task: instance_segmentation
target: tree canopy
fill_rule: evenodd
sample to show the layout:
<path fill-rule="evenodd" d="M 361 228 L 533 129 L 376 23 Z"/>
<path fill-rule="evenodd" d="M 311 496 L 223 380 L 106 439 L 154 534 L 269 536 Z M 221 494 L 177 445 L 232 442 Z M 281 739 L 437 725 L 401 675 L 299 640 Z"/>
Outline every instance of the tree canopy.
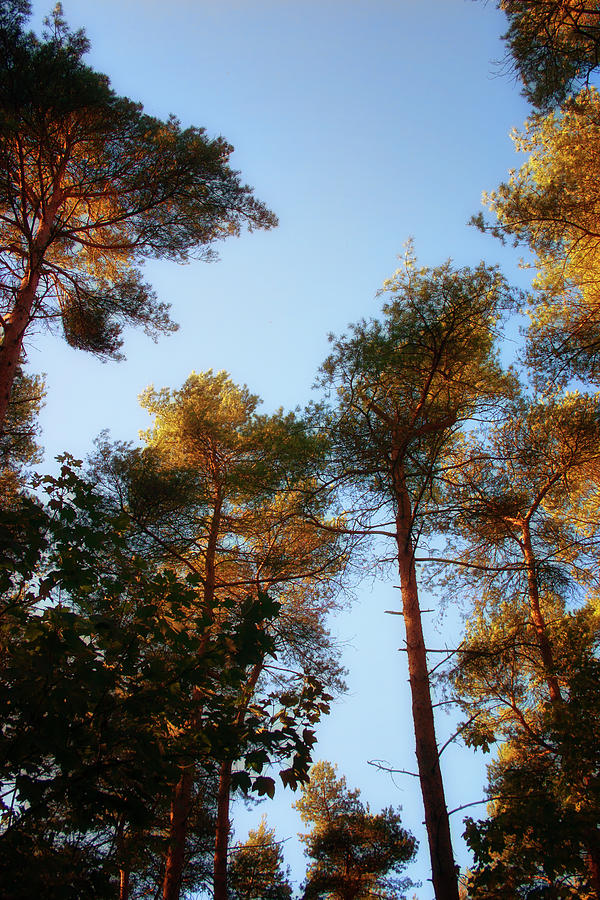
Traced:
<path fill-rule="evenodd" d="M 562 111 L 532 118 L 514 138 L 517 149 L 530 155 L 522 167 L 494 191 L 484 194 L 484 201 L 497 217 L 497 223 L 487 224 L 481 215 L 474 221 L 500 238 L 508 237 L 530 248 L 536 259 L 537 272 L 534 284 L 538 291 L 532 296 L 532 325 L 529 336 L 529 359 L 533 366 L 549 373 L 553 378 L 574 375 L 597 381 L 600 338 L 600 261 L 598 257 L 598 237 L 600 214 L 597 200 L 600 175 L 596 150 L 600 133 L 600 97 L 594 88 L 581 92 L 570 105 Z"/>
<path fill-rule="evenodd" d="M 359 801 L 360 791 L 347 789 L 345 778 L 336 776 L 336 767 L 326 762 L 319 762 L 311 770 L 310 779 L 296 805 L 304 823 L 311 826 L 310 833 L 300 836 L 306 847 L 305 852 L 310 860 L 303 898 L 328 898 L 332 900 L 357 900 L 361 898 L 378 898 L 386 900 L 396 897 L 410 885 L 410 880 L 397 877 L 416 852 L 416 841 L 401 825 L 401 812 L 388 808 L 377 814 L 371 813 L 368 805 Z"/>
<path fill-rule="evenodd" d="M 511 55 L 513 65 L 523 84 L 523 93 L 536 108 L 544 109 L 563 102 L 573 87 L 587 83 L 592 71 L 598 67 L 600 60 L 600 5 L 594 0 L 499 0 L 498 5 L 506 14 L 510 26 L 504 37 Z"/>
<path fill-rule="evenodd" d="M 245 843 L 231 847 L 231 798 L 272 800 L 278 784 L 302 792 L 295 806 L 307 826 L 304 900 L 393 900 L 415 885 L 404 873 L 418 846 L 393 806 L 375 814 L 330 763 L 311 764 L 318 722 L 345 684 L 338 648 L 329 631 L 330 616 L 340 607 L 349 564 L 398 577 L 403 619 L 416 763 L 415 775 L 421 790 L 435 900 L 594 900 L 600 897 L 600 614 L 599 609 L 600 399 L 589 387 L 600 382 L 599 95 L 589 82 L 598 64 L 600 5 L 586 0 L 498 0 L 510 20 L 506 39 L 529 101 L 537 109 L 515 140 L 529 160 L 485 198 L 497 221 L 480 227 L 531 249 L 536 269 L 525 355 L 507 370 L 499 350 L 506 320 L 525 300 L 493 265 L 419 267 L 409 243 L 404 263 L 384 285 L 382 311 L 335 337 L 317 380 L 322 395 L 303 412 L 260 411 L 260 398 L 223 371 L 192 372 L 180 388 L 147 388 L 140 400 L 153 422 L 137 444 L 113 443 L 104 432 L 87 467 L 63 454 L 57 475 L 27 476 L 25 469 L 38 458 L 36 417 L 43 400 L 43 378 L 26 372 L 26 341 L 38 325 L 60 325 L 68 343 L 105 359 L 120 357 L 122 329 L 139 324 L 153 335 L 174 329 L 167 307 L 141 275 L 145 260 L 211 259 L 216 242 L 245 228 L 270 228 L 276 220 L 230 167 L 231 145 L 197 127 L 145 114 L 140 104 L 114 93 L 107 77 L 86 65 L 87 37 L 68 29 L 59 3 L 39 36 L 28 30 L 28 0 L 0 0 L 0 788 L 0 881 L 11 898 L 177 900 L 201 890 L 220 900 L 290 900 L 292 891 L 281 842 L 263 818 Z M 493 752 L 485 798 L 448 811 L 441 754 L 458 737 L 469 747 Z M 435 666 L 423 624 L 422 587 L 436 587 L 442 570 L 448 594 L 468 605 L 462 637 Z M 451 812 L 488 802 L 487 817 L 465 820 L 472 869 L 459 874 L 450 827 Z M 436 732 L 436 706 L 452 702 L 467 718 L 440 748 Z"/>
<path fill-rule="evenodd" d="M 233 857 L 230 867 L 231 900 L 290 900 L 293 892 L 289 882 L 289 870 L 284 867 L 282 846 L 276 841 L 275 830 L 267 828 L 266 819 L 263 815 L 257 829 L 250 829 L 247 841 L 233 848 Z"/>
<path fill-rule="evenodd" d="M 83 59 L 89 45 L 83 32 L 70 33 L 58 4 L 40 39 L 23 28 L 30 4 L 13 0 L 2 0 L 0 14 L 0 108 L 3 122 L 0 137 L 0 311 L 4 339 L 0 348 L 0 418 L 3 422 L 26 330 L 35 322 L 61 322 L 65 338 L 71 345 L 105 357 L 119 357 L 123 325 L 141 324 L 150 334 L 173 329 L 167 307 L 143 280 L 138 266 L 148 257 L 183 261 L 192 256 L 209 259 L 213 242 L 238 233 L 242 227 L 271 227 L 277 221 L 228 164 L 233 149 L 222 137 L 208 138 L 201 127 L 184 127 L 173 117 L 163 120 L 144 114 L 140 104 L 114 94 L 107 77 L 88 68 Z"/>

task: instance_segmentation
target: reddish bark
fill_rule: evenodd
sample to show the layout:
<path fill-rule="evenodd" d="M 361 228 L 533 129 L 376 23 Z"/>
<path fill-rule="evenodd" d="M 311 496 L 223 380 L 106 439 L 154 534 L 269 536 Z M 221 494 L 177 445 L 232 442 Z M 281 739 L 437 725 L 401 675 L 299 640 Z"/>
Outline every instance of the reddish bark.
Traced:
<path fill-rule="evenodd" d="M 61 190 L 57 188 L 46 208 L 36 233 L 31 243 L 27 268 L 19 286 L 15 293 L 15 300 L 12 310 L 1 319 L 3 335 L 0 347 L 0 432 L 2 431 L 9 404 L 12 386 L 17 372 L 22 352 L 24 334 L 31 321 L 38 287 L 42 271 L 44 256 L 52 238 L 52 228 L 55 217 L 64 198 Z M 58 175 L 62 175 L 63 167 Z"/>
<path fill-rule="evenodd" d="M 31 266 L 24 277 L 16 294 L 13 310 L 2 318 L 3 338 L 0 347 L 0 431 L 3 427 L 10 400 L 11 389 L 18 369 L 22 351 L 24 334 L 31 320 L 38 285 L 40 277 L 40 262 Z"/>
<path fill-rule="evenodd" d="M 590 879 L 591 885 L 594 891 L 596 898 L 600 898 L 600 841 L 593 836 L 588 840 L 587 847 L 586 863 Z"/>
<path fill-rule="evenodd" d="M 228 846 L 230 831 L 230 822 L 229 818 L 232 760 L 221 763 L 217 801 L 217 816 L 213 873 L 214 900 L 227 900 L 228 894 L 227 882 L 228 862 Z M 261 662 L 255 664 L 246 685 L 243 702 L 236 716 L 235 725 L 243 724 L 247 707 L 252 697 L 263 666 Z"/>
<path fill-rule="evenodd" d="M 169 847 L 163 884 L 163 900 L 179 900 L 185 857 L 185 848 L 188 829 L 188 821 L 192 805 L 193 767 L 187 767 L 183 772 L 175 790 L 171 805 L 169 841 Z"/>
<path fill-rule="evenodd" d="M 562 699 L 559 683 L 554 671 L 554 663 L 552 650 L 547 631 L 547 627 L 541 610 L 534 552 L 532 546 L 528 522 L 526 521 L 522 528 L 522 546 L 527 568 L 529 603 L 531 616 L 537 635 L 537 639 L 551 702 L 556 703 Z"/>
<path fill-rule="evenodd" d="M 119 876 L 119 900 L 129 900 L 130 890 L 130 870 L 129 863 L 127 859 L 127 842 L 125 836 L 125 819 L 123 816 L 119 823 L 117 831 L 117 844 L 118 856 L 120 861 Z"/>
<path fill-rule="evenodd" d="M 217 816 L 215 842 L 214 867 L 214 900 L 227 900 L 228 896 L 227 876 L 228 864 L 228 847 L 230 828 L 229 812 L 230 808 L 230 797 L 232 761 L 228 760 L 222 763 L 220 769 L 219 783 L 217 801 Z"/>
<path fill-rule="evenodd" d="M 128 869 L 120 869 L 120 883 L 119 900 L 129 900 L 130 890 L 130 873 Z"/>
<path fill-rule="evenodd" d="M 393 472 L 397 508 L 396 519 L 396 536 L 406 642 L 418 771 L 424 807 L 434 890 L 436 900 L 459 900 L 458 880 L 452 847 L 449 821 L 437 746 L 426 649 L 423 634 L 414 559 L 414 550 L 411 536 L 412 514 L 409 495 L 401 471 Z"/>
<path fill-rule="evenodd" d="M 528 523 L 524 523 L 522 531 L 522 545 L 527 567 L 529 600 L 532 620 L 536 629 L 541 657 L 551 702 L 556 704 L 563 700 L 558 680 L 554 672 L 554 662 L 551 643 L 548 636 L 547 628 L 540 605 L 534 553 L 532 546 Z M 584 845 L 586 849 L 585 862 L 596 897 L 600 899 L 600 843 L 590 838 Z"/>

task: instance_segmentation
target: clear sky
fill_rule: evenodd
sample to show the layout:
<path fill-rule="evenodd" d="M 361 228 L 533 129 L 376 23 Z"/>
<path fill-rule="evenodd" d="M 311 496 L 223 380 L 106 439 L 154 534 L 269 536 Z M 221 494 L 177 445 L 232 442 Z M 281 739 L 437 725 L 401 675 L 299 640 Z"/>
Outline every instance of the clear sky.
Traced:
<path fill-rule="evenodd" d="M 85 27 L 92 44 L 89 63 L 110 76 L 115 91 L 142 102 L 147 112 L 164 118 L 172 112 L 185 124 L 204 125 L 210 135 L 223 134 L 236 148 L 232 163 L 281 221 L 276 231 L 250 233 L 222 244 L 215 264 L 149 264 L 145 272 L 181 327 L 178 333 L 154 344 L 140 332 L 126 334 L 126 362 L 104 364 L 43 333 L 29 339 L 29 369 L 47 374 L 48 398 L 42 418 L 47 469 L 63 449 L 85 458 L 100 430 L 108 428 L 115 439 L 134 440 L 148 422 L 136 399 L 146 385 L 179 387 L 192 370 L 223 369 L 264 399 L 265 411 L 304 404 L 327 349 L 327 333 L 340 333 L 349 322 L 378 313 L 377 289 L 395 269 L 405 241 L 411 235 L 421 264 L 436 265 L 451 256 L 459 265 L 499 262 L 509 278 L 524 286 L 528 278 L 517 269 L 517 254 L 466 225 L 478 208 L 482 190 L 494 188 L 517 163 L 508 134 L 528 113 L 517 86 L 493 64 L 505 54 L 499 38 L 506 24 L 494 4 L 464 0 L 90 0 L 64 0 L 64 13 L 71 27 Z M 424 880 L 417 897 L 430 900 L 433 892 L 427 879 L 427 852 L 416 778 L 390 778 L 367 765 L 368 759 L 385 759 L 398 768 L 414 770 L 412 733 L 400 619 L 382 612 L 399 605 L 392 581 L 364 584 L 353 609 L 332 624 L 346 648 L 350 692 L 320 729 L 316 757 L 330 759 L 373 807 L 403 804 L 406 825 L 422 839 L 419 860 L 410 873 Z M 469 750 L 448 750 L 442 756 L 450 808 L 480 799 L 482 764 Z M 237 837 L 264 812 L 278 831 L 297 882 L 304 868 L 294 837 L 300 822 L 288 811 L 290 795 L 237 814 Z M 459 620 L 455 614 L 440 623 L 433 615 L 431 646 L 452 645 Z M 37 31 L 52 2 L 34 1 L 32 25 Z M 462 813 L 452 816 L 459 860 L 464 866 L 468 859 L 460 845 Z M 442 715 L 437 726 L 441 744 L 453 732 L 452 720 Z"/>

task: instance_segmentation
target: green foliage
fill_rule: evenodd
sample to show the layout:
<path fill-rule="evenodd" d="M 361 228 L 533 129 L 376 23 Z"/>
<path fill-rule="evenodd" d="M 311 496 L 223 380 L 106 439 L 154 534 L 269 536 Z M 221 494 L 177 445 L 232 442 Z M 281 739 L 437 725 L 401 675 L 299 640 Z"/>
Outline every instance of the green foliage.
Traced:
<path fill-rule="evenodd" d="M 595 500 L 598 482 L 598 399 L 574 394 L 534 401 L 519 400 L 510 407 L 508 419 L 459 448 L 454 460 L 455 482 L 448 526 L 455 535 L 450 544 L 459 567 L 450 569 L 447 585 L 454 596 L 458 586 L 474 606 L 453 672 L 455 693 L 469 720 L 463 734 L 469 743 L 487 749 L 494 740 L 513 736 L 539 704 L 549 698 L 559 701 L 565 678 L 563 633 L 565 626 L 565 609 L 571 600 L 584 598 L 586 588 L 595 584 L 597 565 Z"/>
<path fill-rule="evenodd" d="M 523 94 L 537 108 L 546 109 L 563 102 L 576 84 L 586 84 L 592 72 L 598 67 L 600 50 L 600 5 L 594 0 L 499 0 L 498 5 L 506 14 L 510 27 L 504 36 L 516 70 L 523 84 Z"/>
<path fill-rule="evenodd" d="M 313 826 L 309 834 L 300 836 L 306 846 L 306 854 L 312 861 L 308 869 L 303 898 L 329 898 L 333 900 L 349 900 L 373 897 L 389 900 L 411 886 L 411 880 L 395 878 L 416 853 L 416 840 L 401 827 L 400 813 L 389 807 L 378 814 L 372 814 L 367 806 L 359 800 L 360 791 L 347 789 L 345 778 L 337 778 L 335 767 L 325 762 L 319 762 L 311 770 L 310 779 L 296 805 L 304 822 Z"/>
<path fill-rule="evenodd" d="M 8 327 L 17 329 L 16 341 L 21 340 L 26 316 L 61 321 L 67 342 L 102 357 L 119 357 L 123 325 L 142 325 L 150 334 L 174 329 L 166 307 L 143 280 L 138 267 L 146 258 L 163 258 L 181 261 L 190 257 L 211 258 L 210 245 L 247 227 L 271 228 L 277 220 L 255 197 L 228 163 L 233 148 L 222 138 L 209 139 L 201 127 L 183 128 L 173 116 L 165 121 L 144 114 L 141 105 L 113 93 L 107 77 L 90 69 L 82 60 L 89 46 L 83 32 L 70 33 L 58 4 L 41 38 L 22 30 L 30 5 L 3 0 L 0 9 L 0 111 L 0 311 Z"/>
<path fill-rule="evenodd" d="M 507 236 L 517 244 L 527 245 L 535 257 L 538 271 L 534 283 L 537 290 L 530 298 L 532 324 L 529 334 L 528 360 L 535 369 L 541 370 L 540 384 L 549 376 L 553 383 L 573 375 L 596 382 L 599 376 L 600 318 L 600 262 L 597 238 L 600 216 L 598 201 L 599 168 L 596 150 L 600 136 L 600 99 L 596 89 L 588 88 L 580 93 L 564 110 L 529 119 L 522 131 L 513 136 L 517 150 L 529 154 L 525 163 L 494 191 L 484 194 L 483 200 L 496 216 L 497 223 L 488 224 L 480 214 L 475 220 L 476 224 L 503 240 Z"/>
<path fill-rule="evenodd" d="M 598 614 L 588 609 L 567 618 L 562 624 L 564 643 L 563 667 L 566 699 L 560 704 L 540 703 L 535 716 L 529 715 L 527 728 L 513 728 L 513 738 L 501 749 L 498 759 L 489 767 L 489 819 L 481 821 L 466 820 L 466 839 L 476 859 L 468 880 L 469 897 L 479 900 L 490 900 L 507 896 L 527 898 L 592 898 L 597 896 L 597 875 L 600 852 L 598 833 L 600 810 L 599 750 L 597 736 L 600 725 L 600 664 L 596 656 L 598 647 Z"/>
<path fill-rule="evenodd" d="M 257 829 L 249 831 L 248 840 L 234 848 L 233 855 L 229 868 L 228 881 L 232 900 L 291 900 L 292 890 L 289 881 L 289 868 L 285 869 L 282 849 L 275 839 L 275 831 L 267 828 L 264 816 Z"/>
<path fill-rule="evenodd" d="M 2 505 L 7 506 L 15 496 L 19 486 L 20 478 L 24 467 L 40 462 L 41 452 L 36 440 L 38 429 L 37 419 L 45 396 L 44 381 L 42 377 L 27 375 L 20 367 L 13 383 L 10 401 L 3 429 L 0 433 L 0 491 L 2 495 Z"/>
<path fill-rule="evenodd" d="M 434 269 L 418 268 L 410 247 L 404 270 L 399 270 L 383 287 L 389 298 L 384 305 L 382 318 L 352 325 L 350 334 L 334 341 L 333 351 L 322 367 L 322 384 L 336 389 L 338 405 L 328 419 L 339 470 L 346 473 L 345 481 L 369 492 L 364 507 L 380 500 L 388 504 L 396 494 L 395 477 L 403 480 L 414 503 L 414 513 L 417 517 L 435 505 L 435 477 L 459 430 L 477 413 L 489 412 L 513 386 L 511 378 L 503 374 L 496 358 L 495 343 L 497 322 L 515 301 L 505 281 L 496 270 L 482 264 L 474 269 L 453 270 L 450 261 Z"/>
<path fill-rule="evenodd" d="M 264 671 L 260 676 L 261 703 L 244 696 L 239 699 L 242 706 L 251 703 L 245 717 L 251 722 L 254 708 L 279 728 L 306 714 L 306 726 L 326 708 L 329 694 L 322 695 L 325 681 L 339 689 L 341 674 L 322 619 L 333 603 L 337 584 L 334 579 L 344 564 L 344 552 L 336 539 L 320 527 L 323 504 L 312 489 L 313 472 L 323 455 L 323 439 L 312 436 L 304 420 L 292 414 L 261 415 L 256 411 L 260 400 L 245 387 L 236 386 L 225 372 L 192 373 L 179 391 L 147 389 L 141 401 L 154 417 L 154 426 L 145 433 L 146 446 L 140 451 L 102 444 L 95 468 L 112 503 L 131 519 L 144 555 L 199 574 L 205 590 L 217 592 L 223 606 L 214 623 L 239 616 L 239 606 L 249 591 L 264 590 L 278 603 L 278 614 L 269 619 L 269 637 L 281 663 L 270 685 Z M 233 782 L 241 785 L 246 775 L 238 773 Z M 296 784 L 297 777 L 289 772 L 289 784 Z M 293 669 L 286 678 L 282 663 Z M 283 744 L 292 737 L 280 733 Z"/>
<path fill-rule="evenodd" d="M 107 884 L 116 872 L 115 833 L 146 831 L 166 808 L 182 766 L 193 764 L 212 772 L 216 760 L 251 753 L 260 742 L 270 751 L 283 741 L 294 765 L 306 746 L 302 731 L 321 698 L 319 692 L 298 702 L 285 725 L 270 733 L 263 711 L 243 729 L 235 725 L 235 698 L 246 679 L 247 669 L 273 651 L 265 621 L 276 616 L 280 606 L 265 594 L 243 600 L 235 617 L 212 629 L 216 611 L 205 605 L 198 577 L 150 567 L 131 547 L 128 518 L 110 513 L 102 497 L 79 476 L 71 460 L 65 457 L 59 477 L 41 478 L 37 487 L 47 496 L 45 505 L 26 499 L 3 519 L 0 574 L 2 581 L 0 690 L 2 815 L 2 884 L 17 886 L 19 868 L 26 855 L 40 856 L 40 866 L 21 883 L 24 898 L 33 887 L 62 883 L 61 865 L 83 867 L 76 878 L 92 878 L 95 868 Z M 270 758 L 268 752 L 263 761 L 254 759 L 247 788 L 262 791 L 261 770 Z M 79 880 L 64 885 L 64 896 L 77 896 Z M 309 716 L 295 729 L 298 712 Z"/>

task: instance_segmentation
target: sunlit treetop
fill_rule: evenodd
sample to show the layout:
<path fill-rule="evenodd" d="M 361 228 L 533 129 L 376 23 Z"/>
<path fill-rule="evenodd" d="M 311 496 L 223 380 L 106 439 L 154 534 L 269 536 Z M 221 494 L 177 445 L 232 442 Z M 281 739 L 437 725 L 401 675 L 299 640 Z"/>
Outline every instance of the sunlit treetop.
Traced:
<path fill-rule="evenodd" d="M 322 368 L 322 382 L 337 395 L 337 406 L 332 412 L 331 434 L 335 453 L 349 482 L 367 487 L 372 501 L 388 503 L 394 494 L 393 480 L 402 474 L 421 511 L 430 506 L 433 471 L 438 471 L 457 434 L 475 418 L 493 415 L 514 387 L 513 377 L 502 370 L 497 353 L 497 339 L 501 331 L 501 318 L 512 308 L 516 297 L 497 269 L 481 264 L 474 268 L 454 268 L 450 261 L 434 268 L 420 268 L 410 252 L 405 263 L 384 286 L 385 301 L 382 317 L 353 324 L 346 335 L 332 340 L 334 348 Z"/>
<path fill-rule="evenodd" d="M 535 255 L 538 272 L 534 284 L 538 290 L 533 299 L 529 354 L 532 365 L 544 368 L 555 378 L 571 374 L 597 381 L 600 376 L 600 255 L 598 240 L 600 229 L 600 168 L 597 149 L 600 141 L 600 96 L 594 88 L 583 90 L 563 112 L 534 117 L 526 123 L 523 132 L 513 134 L 516 148 L 529 156 L 524 164 L 494 191 L 484 194 L 483 200 L 496 216 L 497 222 L 487 223 L 480 214 L 475 222 L 501 239 L 508 238 L 529 247 Z"/>
<path fill-rule="evenodd" d="M 263 816 L 257 829 L 249 830 L 248 840 L 234 848 L 228 875 L 229 887 L 233 900 L 289 900 L 292 894 L 292 889 L 289 883 L 289 867 L 285 867 L 281 843 L 276 840 L 275 831 L 267 827 L 265 815 Z"/>
<path fill-rule="evenodd" d="M 319 456 L 323 441 L 317 436 L 311 435 L 302 419 L 293 413 L 286 413 L 281 409 L 270 415 L 259 413 L 258 408 L 262 401 L 245 386 L 239 386 L 232 381 L 227 372 L 193 372 L 179 390 L 149 388 L 141 394 L 140 403 L 154 418 L 154 426 L 143 435 L 149 447 L 156 448 L 170 464 L 208 470 L 215 483 L 221 480 L 237 485 L 242 494 L 248 494 L 258 490 L 262 497 L 291 485 L 296 477 L 306 477 Z"/>

